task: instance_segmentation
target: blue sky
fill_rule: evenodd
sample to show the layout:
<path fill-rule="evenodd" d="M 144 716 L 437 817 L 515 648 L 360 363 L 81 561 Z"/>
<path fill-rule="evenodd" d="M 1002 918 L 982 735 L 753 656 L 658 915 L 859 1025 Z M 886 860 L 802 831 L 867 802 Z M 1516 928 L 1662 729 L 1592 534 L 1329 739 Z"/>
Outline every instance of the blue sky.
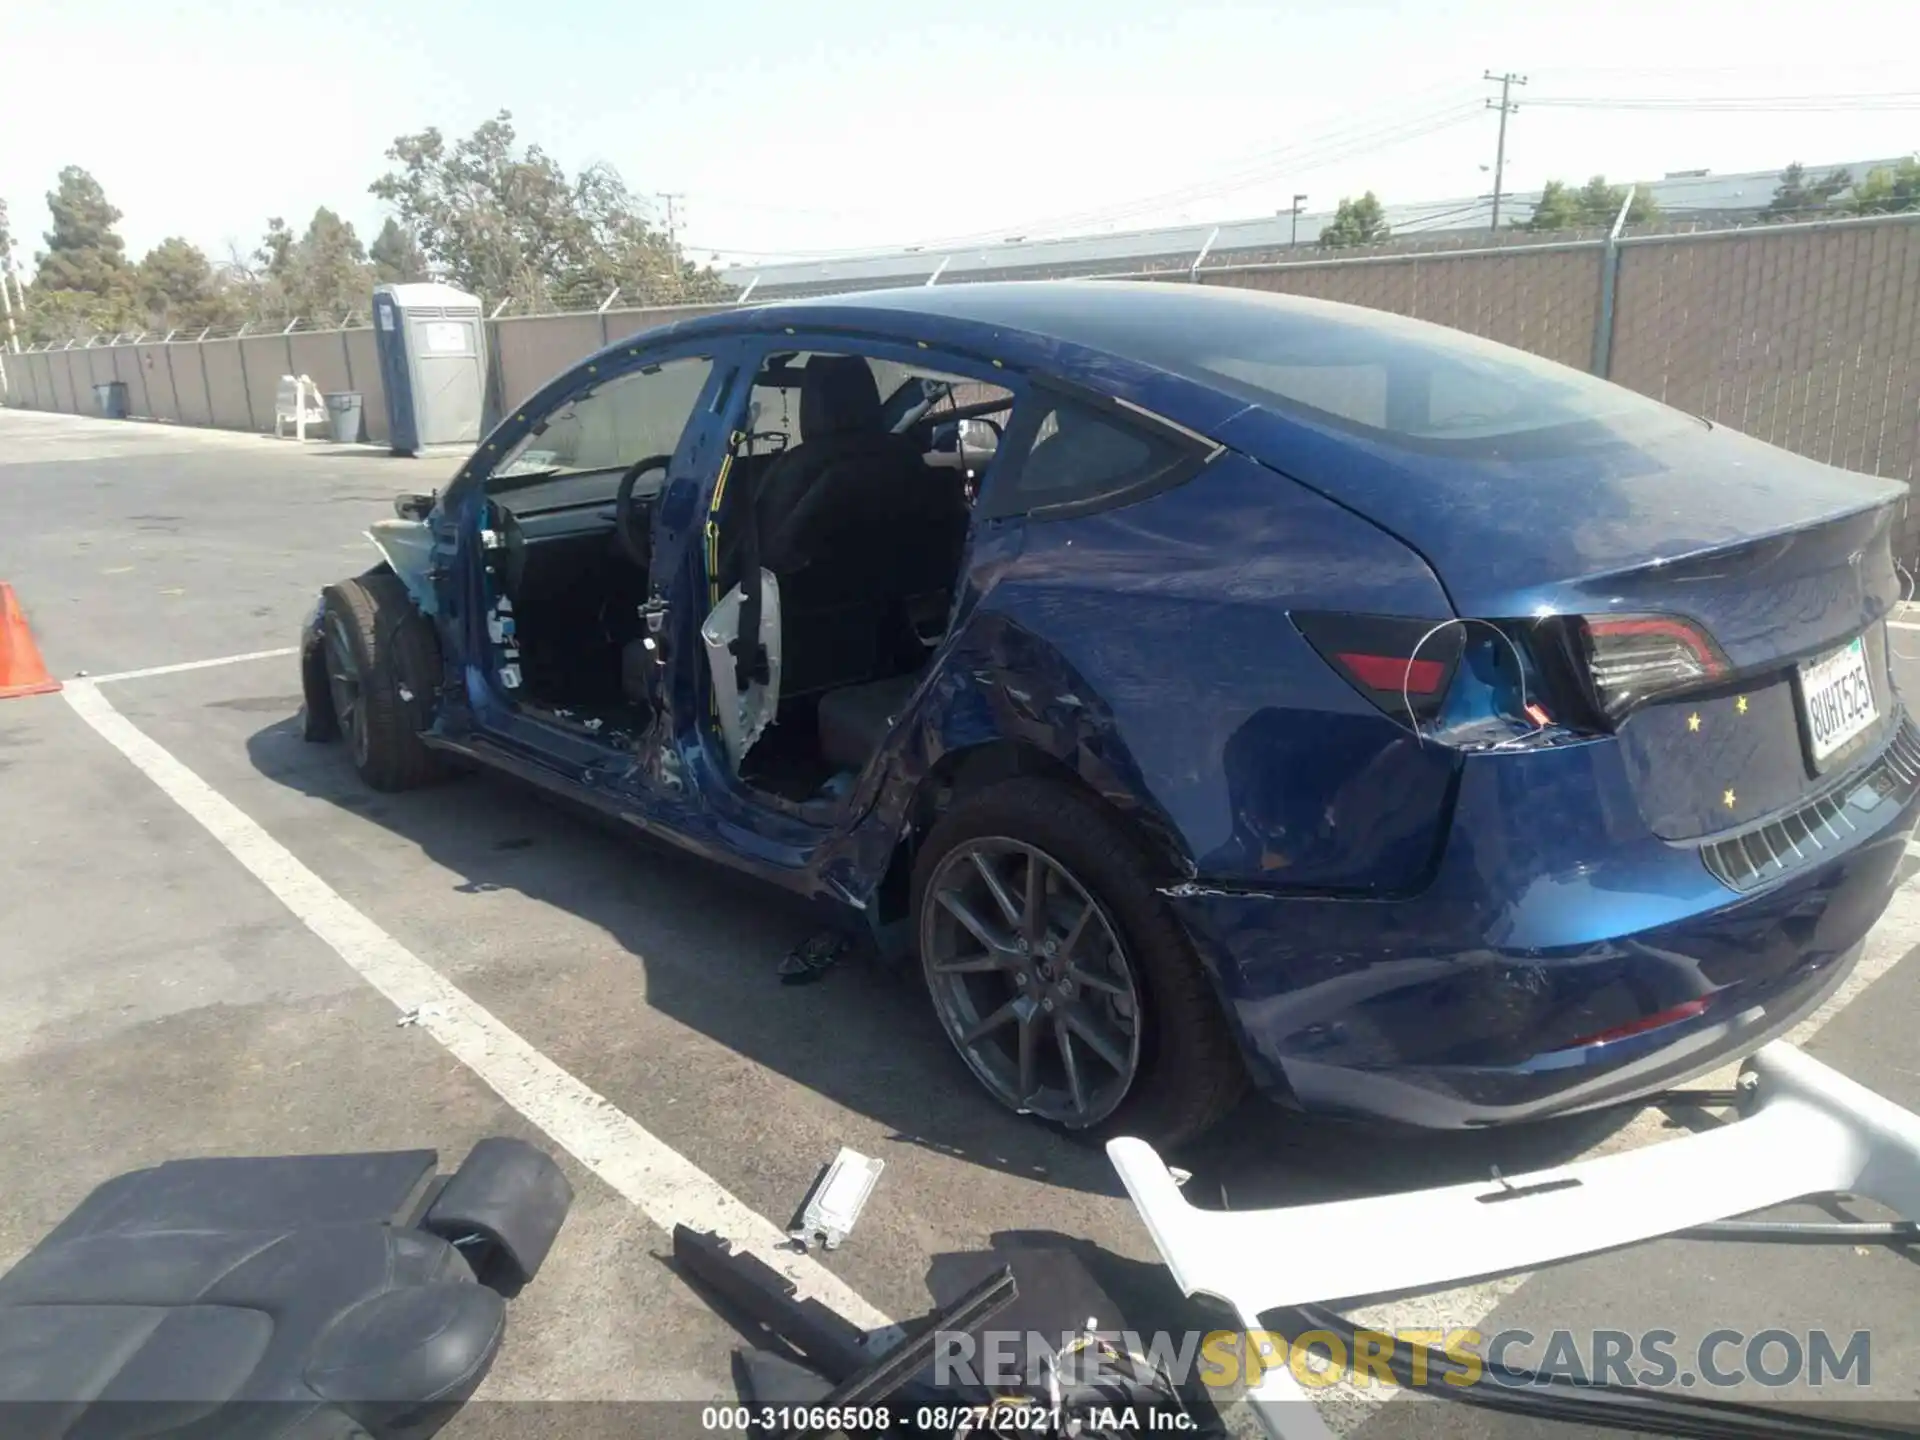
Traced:
<path fill-rule="evenodd" d="M 87 166 L 126 215 L 121 229 L 133 254 L 180 233 L 220 258 L 231 243 L 251 251 L 271 214 L 301 226 L 319 204 L 334 206 L 370 238 L 383 213 L 367 191 L 393 136 L 433 125 L 460 134 L 499 108 L 568 167 L 610 161 L 636 190 L 683 192 L 681 232 L 695 258 L 797 255 L 1004 235 L 1075 232 L 1271 213 L 1305 191 L 1312 209 L 1372 187 L 1390 202 L 1470 196 L 1488 189 L 1495 115 L 1479 110 L 1486 68 L 1529 75 L 1509 136 L 1509 188 L 1603 172 L 1621 180 L 1704 166 L 1720 172 L 1905 153 L 1920 146 L 1920 109 L 1767 114 L 1587 110 L 1530 103 L 1560 97 L 1803 95 L 1919 91 L 1906 4 L 1675 0 L 1664 3 L 1336 3 L 1097 0 L 982 0 L 917 8 L 900 0 L 741 0 L 709 4 L 636 1 L 338 0 L 296 6 L 273 0 L 7 0 L 0 102 L 0 193 L 29 252 L 48 223 L 43 198 L 62 164 Z"/>

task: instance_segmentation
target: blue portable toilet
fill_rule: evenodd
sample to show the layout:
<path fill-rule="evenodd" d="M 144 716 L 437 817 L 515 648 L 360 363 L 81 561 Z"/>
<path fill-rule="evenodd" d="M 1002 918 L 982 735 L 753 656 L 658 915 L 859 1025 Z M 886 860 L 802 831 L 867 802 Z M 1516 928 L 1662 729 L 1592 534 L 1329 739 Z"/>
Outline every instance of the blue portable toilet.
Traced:
<path fill-rule="evenodd" d="M 375 341 L 388 411 L 390 447 L 395 455 L 412 455 L 428 445 L 476 444 L 480 436 L 485 394 L 486 349 L 481 304 L 478 297 L 438 283 L 379 285 L 374 294 Z"/>

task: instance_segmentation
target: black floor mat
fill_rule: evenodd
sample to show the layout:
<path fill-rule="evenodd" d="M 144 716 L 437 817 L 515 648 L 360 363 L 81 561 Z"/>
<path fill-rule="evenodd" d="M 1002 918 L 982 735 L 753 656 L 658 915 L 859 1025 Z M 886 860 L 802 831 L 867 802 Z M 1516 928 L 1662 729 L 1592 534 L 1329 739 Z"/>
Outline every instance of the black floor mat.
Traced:
<path fill-rule="evenodd" d="M 742 780 L 762 791 L 797 804 L 817 797 L 836 772 L 820 757 L 815 716 L 815 702 L 811 699 L 792 707 L 782 706 L 782 712 L 746 756 L 742 769 Z"/>

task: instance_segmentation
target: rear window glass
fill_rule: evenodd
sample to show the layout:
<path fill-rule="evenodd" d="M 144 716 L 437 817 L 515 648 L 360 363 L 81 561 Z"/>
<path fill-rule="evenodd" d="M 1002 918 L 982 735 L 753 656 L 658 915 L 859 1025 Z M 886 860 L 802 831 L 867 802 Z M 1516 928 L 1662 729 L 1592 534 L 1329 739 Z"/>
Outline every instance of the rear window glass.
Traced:
<path fill-rule="evenodd" d="M 1460 336 L 1461 343 L 1412 338 L 1356 325 L 1316 344 L 1294 344 L 1283 329 L 1232 349 L 1199 350 L 1192 364 L 1254 402 L 1301 411 L 1388 439 L 1441 442 L 1492 440 L 1585 425 L 1611 426 L 1651 422 L 1690 423 L 1679 412 L 1564 366 Z"/>
<path fill-rule="evenodd" d="M 1211 308 L 1206 323 L 1156 326 L 1150 341 L 1128 337 L 1155 364 L 1208 381 L 1244 400 L 1389 442 L 1478 451 L 1500 448 L 1494 441 L 1536 435 L 1544 445 L 1555 431 L 1643 432 L 1705 424 L 1666 405 L 1573 368 L 1474 336 L 1382 312 L 1287 296 L 1253 302 L 1242 293 Z"/>

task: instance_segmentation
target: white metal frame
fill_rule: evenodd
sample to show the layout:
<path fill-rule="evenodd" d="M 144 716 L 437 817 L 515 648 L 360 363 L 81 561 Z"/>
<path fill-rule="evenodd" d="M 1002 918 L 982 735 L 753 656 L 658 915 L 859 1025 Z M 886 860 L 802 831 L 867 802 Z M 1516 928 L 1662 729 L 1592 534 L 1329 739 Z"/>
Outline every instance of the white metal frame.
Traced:
<path fill-rule="evenodd" d="M 1127 1137 L 1110 1141 L 1107 1151 L 1165 1262 L 1186 1295 L 1208 1294 L 1232 1307 L 1247 1333 L 1263 1330 L 1261 1315 L 1278 1308 L 1453 1286 L 1635 1243 L 1813 1195 L 1843 1193 L 1878 1201 L 1908 1220 L 1920 1220 L 1920 1117 L 1781 1041 L 1752 1056 L 1742 1077 L 1750 1091 L 1743 1118 L 1704 1132 L 1548 1171 L 1391 1195 L 1255 1211 L 1206 1211 L 1188 1204 L 1174 1175 L 1148 1143 Z M 1330 1440 L 1331 1433 L 1286 1367 L 1269 1368 L 1248 1398 L 1273 1440 Z"/>

